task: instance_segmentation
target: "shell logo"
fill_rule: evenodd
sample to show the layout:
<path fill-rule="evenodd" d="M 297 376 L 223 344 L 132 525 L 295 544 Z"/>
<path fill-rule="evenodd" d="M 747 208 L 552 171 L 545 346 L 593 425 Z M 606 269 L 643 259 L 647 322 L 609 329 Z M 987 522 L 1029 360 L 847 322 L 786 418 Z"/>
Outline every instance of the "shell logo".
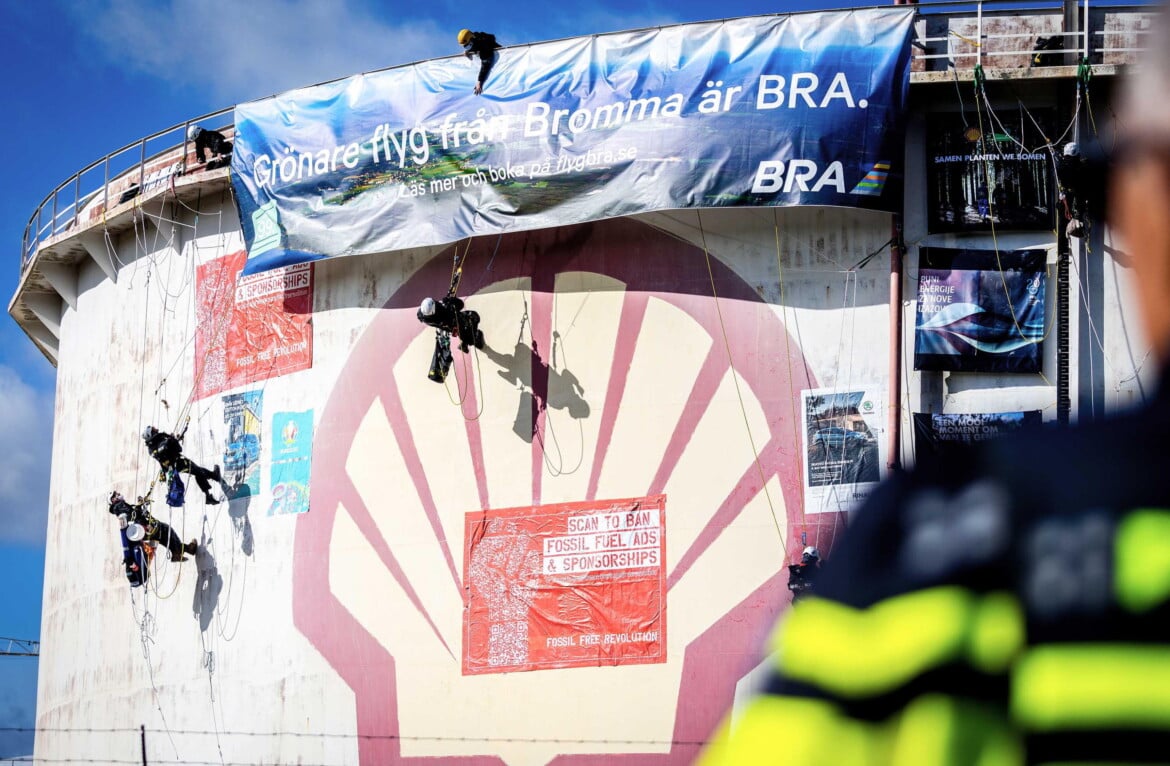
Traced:
<path fill-rule="evenodd" d="M 832 514 L 801 519 L 800 389 L 817 387 L 776 311 L 732 271 L 711 257 L 722 317 L 717 313 L 703 252 L 642 223 L 620 219 L 508 236 L 466 259 L 460 295 L 480 315 L 487 346 L 478 356 L 456 353 L 449 390 L 426 379 L 435 335 L 414 317 L 420 300 L 446 289 L 452 253 L 435 258 L 406 280 L 359 339 L 323 411 L 314 444 L 311 511 L 296 521 L 293 621 L 354 692 L 361 763 L 493 763 L 690 763 L 730 705 L 737 682 L 758 663 L 766 636 L 787 598 L 785 565 L 807 531 L 822 549 L 831 546 Z M 509 672 L 509 666 L 470 665 L 468 617 L 480 605 L 466 583 L 477 566 L 493 576 L 503 628 L 555 630 L 533 614 L 540 585 L 540 545 L 525 545 L 513 556 L 503 536 L 473 552 L 478 518 L 497 518 L 501 535 L 531 526 L 549 508 L 570 508 L 567 533 L 589 529 L 586 510 L 615 498 L 660 502 L 652 513 L 629 516 L 628 540 L 640 535 L 665 555 L 646 592 L 662 584 L 665 604 L 651 608 L 663 629 L 628 634 L 623 650 L 638 654 L 637 640 L 654 646 L 648 655 Z M 619 596 L 603 588 L 590 591 L 599 603 Z M 499 645 L 523 649 L 525 639 L 512 635 Z"/>

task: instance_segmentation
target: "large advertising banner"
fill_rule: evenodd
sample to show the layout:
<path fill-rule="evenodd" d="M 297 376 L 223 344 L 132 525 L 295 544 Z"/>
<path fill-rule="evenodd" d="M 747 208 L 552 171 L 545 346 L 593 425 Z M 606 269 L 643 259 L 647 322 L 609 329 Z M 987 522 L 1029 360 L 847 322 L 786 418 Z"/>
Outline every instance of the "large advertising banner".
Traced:
<path fill-rule="evenodd" d="M 920 257 L 914 361 L 915 370 L 935 370 L 1001 372 L 1039 372 L 1042 364 L 1041 349 L 1045 331 L 1046 252 L 1042 250 L 995 251 L 931 248 L 920 248 Z"/>
<path fill-rule="evenodd" d="M 313 409 L 301 412 L 278 412 L 273 416 L 271 433 L 273 441 L 270 472 L 270 489 L 272 501 L 268 512 L 268 516 L 306 513 L 309 509 L 309 493 L 314 420 Z"/>
<path fill-rule="evenodd" d="M 666 662 L 665 495 L 650 497 L 468 512 L 465 531 L 464 584 L 468 602 L 465 609 L 463 675 L 588 666 Z"/>
<path fill-rule="evenodd" d="M 1037 427 L 1042 423 L 1041 410 L 994 413 L 948 414 L 914 413 L 915 456 L 917 460 L 945 457 L 954 450 L 1014 432 L 1026 427 Z"/>
<path fill-rule="evenodd" d="M 204 398 L 232 388 L 311 368 L 313 356 L 313 337 L 310 319 L 313 308 L 313 264 L 299 264 L 253 276 L 241 276 L 248 255 L 241 251 L 199 265 L 196 276 L 196 398 Z"/>
<path fill-rule="evenodd" d="M 875 386 L 858 386 L 845 389 L 815 389 L 802 391 L 802 419 L 806 465 L 804 478 L 805 514 L 850 511 L 874 489 L 880 480 L 886 446 L 880 437 L 884 430 L 884 409 L 882 392 Z"/>
<path fill-rule="evenodd" d="M 927 149 L 928 224 L 930 232 L 949 232 L 1003 230 L 1049 230 L 1055 227 L 1055 188 L 1052 155 L 1047 147 L 1055 115 L 1051 110 L 1001 110 L 995 123 L 988 114 L 983 125 L 964 114 L 935 114 L 928 121 Z"/>
<path fill-rule="evenodd" d="M 258 390 L 227 395 L 222 398 L 225 424 L 228 430 L 223 456 L 224 475 L 230 487 L 228 494 L 230 499 L 258 495 L 260 490 L 260 464 L 263 405 L 263 390 Z"/>
<path fill-rule="evenodd" d="M 353 77 L 237 106 L 232 176 L 249 254 L 247 274 L 322 257 L 386 251 L 451 242 L 473 235 L 550 227 L 662 209 L 738 206 L 827 205 L 892 210 L 899 208 L 901 161 L 913 10 L 894 7 L 736 19 L 566 40 L 501 50 L 481 97 L 472 94 L 478 67 L 457 56 Z"/>

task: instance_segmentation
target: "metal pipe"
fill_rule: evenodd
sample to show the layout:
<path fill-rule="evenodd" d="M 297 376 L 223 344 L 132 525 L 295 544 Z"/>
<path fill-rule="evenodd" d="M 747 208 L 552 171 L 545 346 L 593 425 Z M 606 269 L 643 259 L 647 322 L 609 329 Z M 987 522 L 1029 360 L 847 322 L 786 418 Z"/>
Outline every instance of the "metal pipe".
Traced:
<path fill-rule="evenodd" d="M 888 444 L 887 453 L 887 470 L 892 472 L 901 468 L 900 426 L 901 420 L 901 367 L 902 345 L 902 276 L 903 252 L 901 215 L 895 212 L 891 219 L 891 244 L 890 248 L 889 323 L 890 342 L 889 363 L 889 395 L 887 409 Z"/>
<path fill-rule="evenodd" d="M 1082 56 L 1083 61 L 1088 61 L 1090 41 L 1090 0 L 1084 0 L 1084 16 L 1082 21 L 1083 25 L 1084 37 Z"/>
<path fill-rule="evenodd" d="M 979 2 L 977 6 L 977 30 L 976 41 L 977 65 L 981 65 L 983 42 L 983 3 Z"/>

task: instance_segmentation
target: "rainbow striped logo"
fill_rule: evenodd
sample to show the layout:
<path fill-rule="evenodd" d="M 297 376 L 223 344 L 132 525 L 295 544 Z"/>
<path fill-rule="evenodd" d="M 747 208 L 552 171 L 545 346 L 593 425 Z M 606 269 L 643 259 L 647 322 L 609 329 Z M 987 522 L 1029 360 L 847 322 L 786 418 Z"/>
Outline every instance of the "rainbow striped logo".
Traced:
<path fill-rule="evenodd" d="M 889 161 L 878 161 L 865 176 L 853 189 L 850 193 L 857 195 L 877 196 L 881 194 L 887 179 L 891 165 Z"/>

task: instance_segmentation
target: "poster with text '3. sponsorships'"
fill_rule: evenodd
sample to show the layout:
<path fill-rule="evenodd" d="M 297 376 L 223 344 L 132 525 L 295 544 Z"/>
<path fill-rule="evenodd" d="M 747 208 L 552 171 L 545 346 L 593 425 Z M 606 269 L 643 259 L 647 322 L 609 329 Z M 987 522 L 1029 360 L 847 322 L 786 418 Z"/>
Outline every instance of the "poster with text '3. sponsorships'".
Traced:
<path fill-rule="evenodd" d="M 883 434 L 884 410 L 882 392 L 875 386 L 859 386 L 843 389 L 819 389 L 802 391 L 803 430 L 806 465 L 804 488 L 806 513 L 840 512 L 852 510 L 879 483 L 886 450 Z"/>
<path fill-rule="evenodd" d="M 241 276 L 247 254 L 242 251 L 212 260 L 198 267 L 196 290 L 196 398 L 202 398 L 233 388 L 310 368 L 313 358 L 311 314 L 313 307 L 313 264 L 300 264 L 254 276 Z"/>
<path fill-rule="evenodd" d="M 464 675 L 604 665 L 666 662 L 665 495 L 632 499 L 598 501 L 473 512 L 466 515 L 464 581 L 468 602 L 465 612 L 463 666 Z"/>
<path fill-rule="evenodd" d="M 1039 372 L 1041 368 L 1041 346 L 1045 333 L 1046 251 L 1033 249 L 1010 251 L 930 248 L 923 247 L 920 259 L 914 361 L 914 369 L 995 372 Z"/>

